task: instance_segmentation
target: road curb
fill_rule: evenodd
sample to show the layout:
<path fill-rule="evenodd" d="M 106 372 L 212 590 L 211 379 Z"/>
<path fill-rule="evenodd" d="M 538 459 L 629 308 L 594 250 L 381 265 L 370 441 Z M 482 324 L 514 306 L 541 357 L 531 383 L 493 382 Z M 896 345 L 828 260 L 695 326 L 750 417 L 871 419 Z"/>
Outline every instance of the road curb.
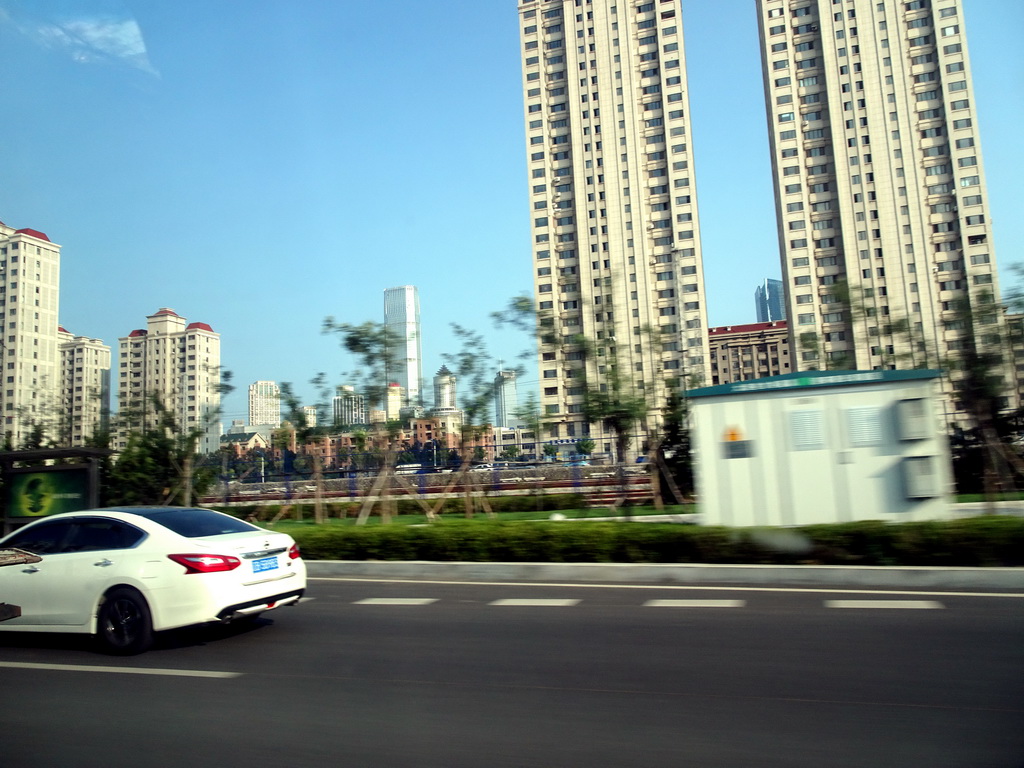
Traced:
<path fill-rule="evenodd" d="M 1024 590 L 1024 568 L 956 568 L 900 566 L 822 566 L 665 564 L 552 563 L 500 563 L 409 561 L 306 561 L 310 578 L 356 578 L 473 581 L 659 583 L 684 585 L 693 584 L 827 587 L 831 586 L 906 589 L 945 589 Z"/>

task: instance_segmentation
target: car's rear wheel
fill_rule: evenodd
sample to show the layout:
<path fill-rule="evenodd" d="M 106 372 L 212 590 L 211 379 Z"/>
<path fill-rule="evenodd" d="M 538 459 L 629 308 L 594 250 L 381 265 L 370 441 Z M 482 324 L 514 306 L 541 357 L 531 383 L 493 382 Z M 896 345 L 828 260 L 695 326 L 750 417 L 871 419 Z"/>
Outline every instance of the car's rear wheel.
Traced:
<path fill-rule="evenodd" d="M 118 588 L 108 592 L 100 606 L 98 615 L 97 638 L 104 649 L 108 652 L 120 655 L 131 655 L 144 652 L 152 645 L 153 635 L 151 613 L 145 600 L 135 589 L 125 588 Z"/>

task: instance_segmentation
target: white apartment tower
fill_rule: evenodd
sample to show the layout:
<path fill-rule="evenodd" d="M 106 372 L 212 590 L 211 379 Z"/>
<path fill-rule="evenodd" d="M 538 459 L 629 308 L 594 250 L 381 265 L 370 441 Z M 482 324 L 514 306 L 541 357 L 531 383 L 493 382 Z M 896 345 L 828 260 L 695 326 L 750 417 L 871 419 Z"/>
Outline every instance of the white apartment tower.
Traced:
<path fill-rule="evenodd" d="M 220 405 L 220 336 L 205 322 L 189 322 L 169 308 L 162 308 L 147 318 L 147 328 L 134 331 L 119 340 L 119 382 L 118 393 L 119 415 L 124 423 L 116 442 L 118 449 L 125 448 L 129 431 L 152 429 L 156 423 L 153 401 L 154 396 L 174 417 L 178 428 L 182 430 L 201 429 L 204 433 L 199 445 L 199 452 L 212 452 L 218 448 L 220 427 L 217 417 Z"/>
<path fill-rule="evenodd" d="M 250 384 L 248 391 L 248 424 L 253 425 L 280 427 L 281 421 L 281 392 L 276 382 L 260 380 Z"/>
<path fill-rule="evenodd" d="M 433 378 L 434 400 L 434 409 L 453 410 L 457 408 L 457 378 L 446 365 L 442 365 Z"/>
<path fill-rule="evenodd" d="M 3 415 L 3 436 L 15 448 L 21 447 L 36 427 L 42 428 L 44 436 L 57 438 L 62 415 L 61 376 L 58 330 L 60 267 L 60 246 L 50 241 L 45 233 L 32 229 L 15 229 L 0 222 L 0 325 L 3 331 L 0 341 L 0 359 L 3 363 L 3 380 L 0 392 L 0 411 Z"/>
<path fill-rule="evenodd" d="M 111 384 L 110 378 L 111 358 L 111 348 L 98 339 L 74 335 L 61 327 L 58 331 L 61 367 L 62 417 L 61 427 L 62 441 L 72 447 L 82 446 L 97 433 L 109 429 Z"/>
<path fill-rule="evenodd" d="M 349 426 L 367 424 L 368 419 L 364 396 L 356 392 L 354 387 L 350 385 L 343 385 L 337 388 L 337 394 L 333 400 L 333 416 L 335 425 L 347 427 Z"/>
<path fill-rule="evenodd" d="M 962 347 L 965 331 L 955 306 L 966 299 L 975 307 L 983 293 L 998 298 L 996 267 L 961 0 L 757 0 L 781 253 L 795 369 L 941 367 L 941 361 Z"/>
<path fill-rule="evenodd" d="M 541 400 L 549 438 L 570 438 L 592 434 L 601 440 L 598 450 L 612 450 L 600 424 L 588 425 L 581 414 L 584 388 L 609 387 L 612 376 L 623 389 L 648 397 L 651 424 L 656 422 L 668 390 L 692 381 L 710 383 L 707 328 L 680 0 L 519 0 L 519 9 L 535 298 L 543 329 L 539 349 Z"/>
<path fill-rule="evenodd" d="M 390 338 L 396 345 L 391 358 L 394 364 L 394 370 L 387 370 L 387 383 L 396 382 L 403 388 L 404 398 L 401 406 L 422 404 L 422 380 L 423 376 L 420 323 L 420 309 L 417 287 L 410 285 L 386 289 L 384 293 L 384 308 L 385 326 Z"/>

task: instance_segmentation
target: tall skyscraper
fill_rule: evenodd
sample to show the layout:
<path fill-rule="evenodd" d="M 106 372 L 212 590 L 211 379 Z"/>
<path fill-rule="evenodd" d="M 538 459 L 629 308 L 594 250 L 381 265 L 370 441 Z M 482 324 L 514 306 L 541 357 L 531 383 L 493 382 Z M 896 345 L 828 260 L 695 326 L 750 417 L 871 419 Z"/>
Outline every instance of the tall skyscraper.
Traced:
<path fill-rule="evenodd" d="M 768 322 L 777 322 L 786 318 L 785 307 L 784 285 L 781 280 L 766 278 L 754 291 L 757 320 L 759 323 Z"/>
<path fill-rule="evenodd" d="M 495 394 L 495 414 L 494 427 L 512 427 L 515 420 L 515 412 L 518 406 L 517 385 L 517 375 L 515 370 L 499 370 L 496 376 L 494 388 Z"/>
<path fill-rule="evenodd" d="M 757 0 L 783 270 L 796 369 L 937 367 L 964 345 L 967 331 L 956 305 L 966 299 L 976 308 L 985 294 L 998 297 L 996 267 L 962 8 L 959 0 Z"/>
<path fill-rule="evenodd" d="M 109 428 L 111 387 L 110 373 L 111 363 L 111 348 L 98 339 L 74 335 L 61 327 L 58 331 L 61 365 L 62 419 L 60 432 L 63 442 L 72 447 L 83 446 L 90 437 Z"/>
<path fill-rule="evenodd" d="M 45 233 L 32 229 L 15 229 L 0 223 L 0 319 L 4 332 L 0 343 L 5 379 L 0 390 L 0 406 L 3 416 L 3 437 L 9 437 L 14 448 L 21 447 L 36 427 L 41 428 L 45 436 L 56 438 L 62 414 L 61 373 L 58 332 L 60 272 L 60 246 L 50 241 Z"/>
<path fill-rule="evenodd" d="M 396 382 L 403 388 L 405 398 L 401 405 L 422 405 L 422 379 L 423 375 L 420 324 L 420 309 L 417 287 L 409 285 L 385 289 L 384 296 L 385 326 L 396 345 L 392 358 L 396 369 L 387 371 L 387 383 Z"/>
<path fill-rule="evenodd" d="M 162 308 L 147 318 L 147 328 L 133 331 L 119 340 L 121 366 L 119 374 L 118 398 L 119 414 L 125 424 L 115 440 L 116 447 L 121 450 L 127 445 L 128 431 L 152 429 L 157 423 L 157 415 L 152 403 L 154 397 L 158 398 L 164 408 L 174 416 L 179 429 L 190 431 L 196 429 L 204 431 L 198 446 L 201 452 L 214 452 L 219 446 L 220 423 L 217 419 L 220 403 L 220 336 L 205 322 L 189 322 L 169 308 Z"/>
<path fill-rule="evenodd" d="M 627 3 L 620 0 L 519 0 L 520 25 L 535 297 L 544 329 L 539 349 L 542 406 L 549 438 L 579 437 L 590 434 L 599 439 L 599 451 L 612 449 L 601 424 L 587 424 L 582 414 L 584 388 L 615 385 L 648 398 L 651 423 L 657 420 L 669 389 L 689 379 L 710 383 L 707 326 L 680 5 L 678 0 Z"/>
<path fill-rule="evenodd" d="M 250 384 L 248 391 L 248 424 L 261 426 L 280 427 L 281 421 L 281 396 L 280 389 L 275 381 L 267 381 L 261 380 Z"/>

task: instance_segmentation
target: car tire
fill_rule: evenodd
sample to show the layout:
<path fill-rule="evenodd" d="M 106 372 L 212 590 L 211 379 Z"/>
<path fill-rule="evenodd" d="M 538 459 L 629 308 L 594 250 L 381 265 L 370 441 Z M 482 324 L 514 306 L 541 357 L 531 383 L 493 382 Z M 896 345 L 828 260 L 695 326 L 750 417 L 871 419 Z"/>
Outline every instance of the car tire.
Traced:
<path fill-rule="evenodd" d="M 152 645 L 153 635 L 151 614 L 145 599 L 134 589 L 124 587 L 111 590 L 104 597 L 99 607 L 97 622 L 97 640 L 106 652 L 118 655 L 132 655 L 144 652 Z"/>

